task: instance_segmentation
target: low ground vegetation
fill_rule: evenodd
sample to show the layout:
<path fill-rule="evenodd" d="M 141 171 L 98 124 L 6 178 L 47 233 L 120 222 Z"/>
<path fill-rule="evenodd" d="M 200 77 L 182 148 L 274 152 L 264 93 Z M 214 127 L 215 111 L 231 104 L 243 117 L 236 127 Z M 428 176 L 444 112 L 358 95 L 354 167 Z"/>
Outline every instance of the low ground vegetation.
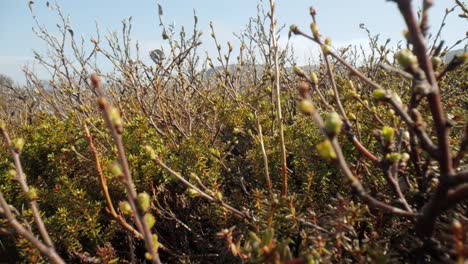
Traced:
<path fill-rule="evenodd" d="M 60 35 L 51 34 L 34 15 L 37 35 L 49 45 L 47 55 L 36 54 L 36 58 L 52 75 L 46 83 L 27 71 L 28 84 L 20 88 L 5 76 L 1 79 L 0 128 L 4 139 L 0 154 L 0 261 L 10 262 L 99 263 L 309 263 L 428 263 L 465 263 L 468 256 L 468 170 L 465 155 L 468 144 L 467 110 L 468 65 L 464 32 L 456 46 L 449 46 L 436 35 L 429 35 L 427 14 L 432 1 L 423 1 L 422 12 L 416 12 L 408 0 L 393 0 L 406 23 L 405 42 L 395 46 L 368 31 L 371 54 L 363 58 L 358 47 L 334 48 L 332 41 L 319 31 L 318 10 L 310 9 L 311 25 L 282 26 L 275 20 L 275 3 L 259 3 L 258 16 L 251 19 L 239 38 L 241 47 L 218 42 L 215 24 L 210 25 L 218 53 L 214 58 L 200 58 L 201 35 L 195 14 L 193 31 L 178 31 L 164 23 L 162 6 L 159 10 L 162 34 L 170 49 L 151 52 L 152 64 L 144 63 L 136 43 L 131 42 L 131 20 L 123 20 L 121 33 L 103 37 L 98 33 L 89 40 L 79 39 L 58 5 L 49 5 L 58 14 Z M 290 46 L 283 50 L 277 43 L 279 33 L 287 29 L 292 38 L 306 37 L 323 51 L 315 67 L 297 67 Z M 446 15 L 458 13 L 465 24 L 468 10 L 459 0 Z M 115 65 L 112 73 L 101 72 L 99 65 L 104 60 Z M 462 50 L 448 61 L 443 60 L 446 53 L 457 48 Z"/>

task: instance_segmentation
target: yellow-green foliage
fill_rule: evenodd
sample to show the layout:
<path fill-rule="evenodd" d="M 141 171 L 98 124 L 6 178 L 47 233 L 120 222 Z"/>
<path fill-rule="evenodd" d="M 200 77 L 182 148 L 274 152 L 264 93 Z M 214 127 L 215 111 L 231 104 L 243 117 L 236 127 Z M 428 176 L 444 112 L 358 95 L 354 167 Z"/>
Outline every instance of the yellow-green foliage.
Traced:
<path fill-rule="evenodd" d="M 123 125 L 122 139 L 135 188 L 141 199 L 136 201 L 161 245 L 159 252 L 164 263 L 235 263 L 242 259 L 248 263 L 282 263 L 293 260 L 315 263 L 353 262 L 372 263 L 391 263 L 406 260 L 415 261 L 434 257 L 426 251 L 416 256 L 421 244 L 413 229 L 413 222 L 390 213 L 370 208 L 343 177 L 331 140 L 337 140 L 352 173 L 370 195 L 392 206 L 402 206 L 382 170 L 398 163 L 400 176 L 406 177 L 409 185 L 403 192 L 410 205 L 419 212 L 438 183 L 435 179 L 421 186 L 413 164 L 414 153 L 402 153 L 411 144 L 405 136 L 409 128 L 386 101 L 390 99 L 407 104 L 412 100 L 412 83 L 398 74 L 376 67 L 375 61 L 383 61 L 394 52 L 385 46 L 378 48 L 371 38 L 374 57 L 358 69 L 386 89 L 376 91 L 338 63 L 334 64 L 335 82 L 349 125 L 338 110 L 324 64 L 313 74 L 287 63 L 289 56 L 281 56 L 281 105 L 283 112 L 289 196 L 282 197 L 281 146 L 274 100 L 272 63 L 264 65 L 266 69 L 256 69 L 250 56 L 234 63 L 244 72 L 225 67 L 210 76 L 188 71 L 195 59 L 189 56 L 177 66 L 162 73 L 160 65 L 148 67 L 141 62 L 123 60 L 127 47 L 107 59 L 119 64 L 118 71 L 103 88 Z M 45 224 L 59 254 L 69 263 L 78 263 L 86 260 L 128 262 L 134 256 L 144 262 L 145 244 L 122 226 L 122 219 L 134 227 L 133 213 L 122 180 L 122 168 L 115 145 L 101 114 L 93 92 L 85 91 L 81 102 L 61 88 L 64 84 L 56 77 L 51 83 L 55 91 L 61 91 L 56 102 L 47 101 L 48 96 L 37 96 L 42 108 L 29 114 L 28 121 L 7 119 L 3 122 L 14 138 L 24 138 L 20 159 L 31 191 L 29 198 L 37 199 Z M 451 125 L 450 138 L 454 153 L 459 150 L 466 124 L 468 70 L 465 64 L 450 72 L 440 81 L 442 101 Z M 0 149 L 0 189 L 6 199 L 38 233 L 27 205 L 29 195 L 21 193 L 8 148 Z M 8 261 L 46 262 L 35 248 L 22 237 L 1 235 L 0 255 L 9 253 Z M 112 215 L 102 188 L 96 164 L 85 134 L 85 125 L 89 128 L 110 197 L 118 216 Z M 432 140 L 436 136 L 426 101 L 422 99 L 418 123 Z M 309 74 L 329 106 L 320 101 L 316 91 L 295 91 Z M 211 201 L 167 172 L 157 161 L 161 161 L 209 196 Z M 380 160 L 374 164 L 362 154 L 350 140 L 352 135 Z M 460 217 L 466 210 L 466 203 L 441 216 L 441 222 Z M 415 58 L 405 51 L 396 58 L 406 69 L 415 63 Z M 451 252 L 455 242 L 445 240 L 438 230 L 435 236 L 443 241 L 440 252 Z M 238 218 L 226 208 L 226 204 L 245 212 L 249 219 Z M 435 163 L 422 163 L 429 177 L 440 169 Z M 314 112 L 326 121 L 323 128 L 311 119 Z M 424 161 L 431 155 L 417 148 L 417 152 Z M 67 77 L 77 86 L 85 85 L 74 80 L 84 76 Z M 178 46 L 174 52 L 195 54 Z M 270 48 L 260 39 L 256 39 L 255 45 Z M 267 188 L 267 175 L 272 180 L 272 191 Z M 8 224 L 0 215 L 0 229 Z M 259 27 L 259 34 L 270 34 Z M 466 159 L 459 161 L 466 169 Z M 0 119 L 8 116 L 1 111 Z M 324 51 L 331 52 L 328 43 Z M 269 174 L 265 172 L 265 157 Z"/>

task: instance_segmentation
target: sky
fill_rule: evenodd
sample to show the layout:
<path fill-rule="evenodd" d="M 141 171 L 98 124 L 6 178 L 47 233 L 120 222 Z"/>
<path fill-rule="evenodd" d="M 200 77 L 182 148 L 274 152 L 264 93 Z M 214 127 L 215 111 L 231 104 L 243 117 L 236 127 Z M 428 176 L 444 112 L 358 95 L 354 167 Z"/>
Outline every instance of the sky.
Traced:
<path fill-rule="evenodd" d="M 210 37 L 209 22 L 213 21 L 217 37 L 224 46 L 227 41 L 232 41 L 235 51 L 239 45 L 233 34 L 241 32 L 247 24 L 249 18 L 257 14 L 257 0 L 251 0 L 132 0 L 57 0 L 64 14 L 70 17 L 75 36 L 83 36 L 87 42 L 95 34 L 97 21 L 102 35 L 108 32 L 116 31 L 120 32 L 122 19 L 132 17 L 133 32 L 132 39 L 139 42 L 143 56 L 152 50 L 164 46 L 159 25 L 157 4 L 162 5 L 164 12 L 164 19 L 167 24 L 174 23 L 178 29 L 183 26 L 190 31 L 193 24 L 193 12 L 196 11 L 199 21 L 199 27 L 204 34 L 202 38 L 203 45 L 201 49 L 215 56 L 215 46 Z M 322 34 L 331 38 L 334 46 L 343 46 L 351 44 L 367 45 L 367 33 L 358 27 L 362 22 L 375 34 L 380 33 L 382 42 L 391 37 L 393 44 L 402 39 L 402 32 L 405 26 L 395 4 L 384 0 L 276 0 L 278 24 L 286 24 L 286 29 L 281 36 L 280 45 L 286 45 L 288 25 L 295 24 L 306 32 L 309 32 L 310 18 L 308 10 L 312 4 L 317 11 L 318 24 Z M 41 77 L 47 79 L 47 73 L 34 60 L 33 50 L 44 54 L 47 46 L 31 31 L 35 24 L 28 6 L 28 0 L 0 0 L 0 74 L 8 75 L 19 83 L 24 83 L 25 78 L 21 68 L 27 64 Z M 456 17 L 461 12 L 457 10 L 448 17 L 442 36 L 450 45 L 466 35 L 467 20 Z M 46 8 L 46 0 L 35 0 L 33 6 L 34 12 L 41 24 L 45 25 L 53 35 L 57 31 L 55 26 L 59 21 L 57 13 Z M 309 57 L 315 56 L 317 49 L 311 42 L 301 37 L 295 36 L 289 41 L 294 47 L 298 63 L 305 63 Z M 431 31 L 436 31 L 440 25 L 446 9 L 454 6 L 455 0 L 436 0 L 430 12 Z M 263 0 L 266 8 L 268 2 Z"/>

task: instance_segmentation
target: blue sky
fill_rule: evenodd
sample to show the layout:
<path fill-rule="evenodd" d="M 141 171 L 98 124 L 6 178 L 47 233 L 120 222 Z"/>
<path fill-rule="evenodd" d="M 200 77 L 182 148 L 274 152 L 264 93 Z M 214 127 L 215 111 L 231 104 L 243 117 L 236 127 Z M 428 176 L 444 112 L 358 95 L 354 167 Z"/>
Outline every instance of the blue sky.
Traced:
<path fill-rule="evenodd" d="M 110 31 L 119 31 L 121 27 L 121 20 L 133 16 L 133 39 L 140 42 L 143 54 L 162 45 L 161 31 L 158 26 L 157 3 L 163 6 L 165 23 L 173 22 L 179 27 L 183 25 L 190 29 L 193 22 L 193 10 L 196 10 L 199 20 L 199 26 L 204 33 L 202 50 L 214 55 L 214 45 L 209 36 L 209 22 L 214 21 L 217 36 L 223 44 L 230 40 L 236 45 L 233 34 L 241 31 L 247 23 L 249 17 L 256 15 L 257 0 L 239 0 L 235 1 L 219 0 L 134 0 L 130 1 L 118 0 L 57 0 L 64 13 L 70 15 L 72 27 L 76 35 L 83 35 L 87 41 L 95 33 L 95 20 L 99 23 L 101 34 Z M 366 32 L 358 28 L 360 23 L 364 23 L 374 33 L 380 32 L 382 41 L 390 37 L 394 43 L 402 37 L 403 23 L 395 4 L 382 0 L 277 0 L 277 17 L 280 24 L 296 24 L 301 28 L 308 31 L 310 20 L 308 9 L 311 4 L 317 9 L 319 26 L 323 35 L 330 36 L 335 45 L 366 44 Z M 28 0 L 0 0 L 0 33 L 2 37 L 0 43 L 0 73 L 8 75 L 20 82 L 25 81 L 20 68 L 27 63 L 33 66 L 40 76 L 46 77 L 45 71 L 34 65 L 32 49 L 42 52 L 46 50 L 43 42 L 36 37 L 31 29 L 34 25 L 28 6 Z M 457 17 L 458 12 L 454 12 L 449 18 L 442 36 L 450 44 L 464 36 L 467 28 L 467 21 Z M 39 21 L 48 27 L 51 32 L 56 31 L 55 25 L 59 20 L 58 16 L 47 8 L 44 0 L 35 0 L 34 9 Z M 307 57 L 313 56 L 315 49 L 308 40 L 294 36 L 292 40 L 299 62 L 305 62 Z M 433 31 L 439 26 L 446 8 L 454 6 L 454 0 L 438 0 L 431 12 L 430 22 Z M 287 39 L 285 35 L 282 43 Z"/>

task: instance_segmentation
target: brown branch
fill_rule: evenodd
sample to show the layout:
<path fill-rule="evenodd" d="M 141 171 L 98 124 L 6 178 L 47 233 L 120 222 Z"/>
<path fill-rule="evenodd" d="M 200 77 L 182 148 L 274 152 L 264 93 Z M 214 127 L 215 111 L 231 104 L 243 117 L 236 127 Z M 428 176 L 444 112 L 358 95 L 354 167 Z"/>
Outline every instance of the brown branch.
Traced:
<path fill-rule="evenodd" d="M 258 129 L 258 138 L 262 152 L 263 159 L 264 163 L 264 170 L 266 182 L 268 189 L 269 195 L 272 200 L 273 197 L 273 188 L 270 176 L 269 169 L 268 157 L 265 148 L 263 137 L 262 127 L 260 123 L 259 119 L 256 113 L 255 112 L 255 116 Z"/>
<path fill-rule="evenodd" d="M 468 169 L 466 169 L 464 170 L 459 172 L 453 176 L 452 175 L 449 179 L 449 185 L 451 186 L 455 186 L 468 183 Z"/>
<path fill-rule="evenodd" d="M 107 211 L 114 219 L 118 221 L 121 226 L 134 235 L 137 239 L 142 240 L 144 239 L 143 235 L 133 227 L 125 221 L 127 220 L 117 213 L 114 207 L 108 190 L 107 181 L 105 177 L 102 172 L 102 166 L 101 168 L 99 157 L 95 148 L 93 141 L 92 136 L 86 124 L 84 124 L 85 136 L 88 142 L 91 152 L 93 156 L 101 187 L 103 194 L 107 204 Z"/>
<path fill-rule="evenodd" d="M 15 230 L 19 235 L 25 238 L 44 255 L 47 256 L 52 263 L 61 264 L 65 263 L 61 257 L 57 253 L 54 248 L 45 244 L 35 237 L 34 234 L 29 231 L 22 225 L 18 222 L 12 213 L 9 205 L 6 201 L 4 197 L 2 192 L 0 190 L 0 206 L 3 210 L 3 212 L 6 216 L 9 223 Z"/>
<path fill-rule="evenodd" d="M 173 170 L 162 161 L 159 157 L 156 156 L 151 158 L 167 172 L 178 180 L 187 187 L 192 189 L 196 191 L 200 196 L 210 201 L 218 204 L 223 207 L 227 210 L 231 212 L 235 215 L 241 218 L 246 220 L 251 221 L 252 219 L 247 213 L 240 211 L 221 200 L 215 197 L 214 196 L 203 191 L 199 188 L 188 181 L 178 173 Z"/>
<path fill-rule="evenodd" d="M 275 87 L 276 105 L 276 110 L 278 125 L 280 139 L 281 155 L 281 167 L 282 183 L 282 187 L 281 196 L 288 196 L 288 183 L 286 149 L 285 145 L 284 132 L 284 127 L 283 129 L 284 122 L 282 114 L 281 105 L 280 80 L 280 73 L 278 55 L 278 48 L 277 39 L 275 31 L 275 26 L 277 22 L 275 18 L 275 5 L 274 0 L 270 0 L 270 12 L 269 16 L 270 20 L 270 27 L 271 43 L 273 54 L 275 76 L 274 83 Z"/>
<path fill-rule="evenodd" d="M 439 214 L 443 211 L 449 186 L 448 183 L 450 177 L 453 173 L 453 164 L 451 155 L 447 123 L 441 102 L 440 93 L 436 78 L 431 61 L 426 52 L 426 40 L 416 20 L 411 4 L 412 0 L 395 0 L 408 28 L 409 41 L 413 46 L 413 52 L 417 57 L 419 65 L 425 74 L 427 80 L 430 85 L 430 90 L 427 95 L 429 106 L 434 122 L 438 143 L 438 147 L 439 155 L 438 160 L 440 167 L 440 183 L 429 202 L 423 207 L 422 214 L 418 219 L 417 226 L 417 231 L 422 238 L 428 238 L 432 236 L 435 226 L 435 222 Z"/>
<path fill-rule="evenodd" d="M 402 15 L 408 27 L 410 41 L 413 45 L 414 53 L 418 59 L 419 65 L 424 72 L 428 81 L 431 86 L 431 90 L 427 96 L 435 127 L 437 132 L 438 146 L 440 153 L 440 157 L 439 162 L 441 170 L 441 180 L 444 181 L 453 170 L 447 128 L 446 124 L 447 124 L 440 98 L 439 89 L 431 61 L 426 52 L 426 41 L 417 23 L 411 4 L 411 0 L 395 0 Z"/>
<path fill-rule="evenodd" d="M 16 173 L 16 179 L 20 184 L 23 193 L 26 195 L 31 191 L 27 183 L 26 177 L 23 171 L 19 155 L 21 150 L 17 149 L 13 145 L 8 133 L 5 127 L 0 127 L 0 129 L 12 156 L 14 162 Z M 43 238 L 46 245 L 54 249 L 53 243 L 48 233 L 44 223 L 41 217 L 39 208 L 35 198 L 32 199 L 29 199 L 29 205 L 32 211 L 34 221 L 37 226 L 42 238 Z"/>
<path fill-rule="evenodd" d="M 397 208 L 380 201 L 368 194 L 365 190 L 358 178 L 354 176 L 350 169 L 342 152 L 336 136 L 329 134 L 326 130 L 325 125 L 322 119 L 317 111 L 312 111 L 311 116 L 318 126 L 322 132 L 330 141 L 332 147 L 336 154 L 336 159 L 332 160 L 339 166 L 346 181 L 348 181 L 352 188 L 369 206 L 387 211 L 399 216 L 411 218 L 418 216 L 418 214 Z"/>
<path fill-rule="evenodd" d="M 323 52 L 327 68 L 327 73 L 332 85 L 334 92 L 334 97 L 341 115 L 345 120 L 345 129 L 347 132 L 348 138 L 359 151 L 362 154 L 367 158 L 374 162 L 378 162 L 380 160 L 366 148 L 354 135 L 351 130 L 351 126 L 345 112 L 340 100 L 333 74 L 328 60 L 327 55 L 330 55 L 335 58 L 342 63 L 347 67 L 354 73 L 365 81 L 372 85 L 376 87 L 381 87 L 375 83 L 360 72 L 351 65 L 345 61 L 337 54 L 330 50 L 326 52 L 327 53 Z M 297 28 L 295 34 L 301 35 L 309 39 L 322 46 L 323 44 L 319 37 L 317 36 L 312 37 L 304 33 Z M 313 17 L 313 18 L 315 22 L 315 17 Z"/>
<path fill-rule="evenodd" d="M 454 189 L 449 191 L 448 194 L 447 199 L 445 203 L 445 209 L 452 207 L 461 202 L 468 199 L 468 184 L 464 184 Z"/>
<path fill-rule="evenodd" d="M 98 99 L 98 104 L 103 113 L 106 124 L 110 131 L 116 147 L 120 165 L 122 170 L 122 174 L 121 181 L 124 185 L 127 191 L 127 199 L 132 209 L 135 222 L 138 230 L 143 234 L 147 249 L 151 256 L 151 261 L 156 264 L 160 263 L 159 255 L 156 247 L 153 242 L 153 236 L 149 227 L 144 218 L 144 212 L 136 205 L 137 195 L 132 178 L 129 167 L 123 144 L 122 137 L 123 124 L 121 119 L 115 111 L 116 109 L 109 104 L 105 98 L 100 86 L 100 78 L 96 75 L 92 75 L 91 78 L 92 83 L 96 90 L 99 96 Z"/>

